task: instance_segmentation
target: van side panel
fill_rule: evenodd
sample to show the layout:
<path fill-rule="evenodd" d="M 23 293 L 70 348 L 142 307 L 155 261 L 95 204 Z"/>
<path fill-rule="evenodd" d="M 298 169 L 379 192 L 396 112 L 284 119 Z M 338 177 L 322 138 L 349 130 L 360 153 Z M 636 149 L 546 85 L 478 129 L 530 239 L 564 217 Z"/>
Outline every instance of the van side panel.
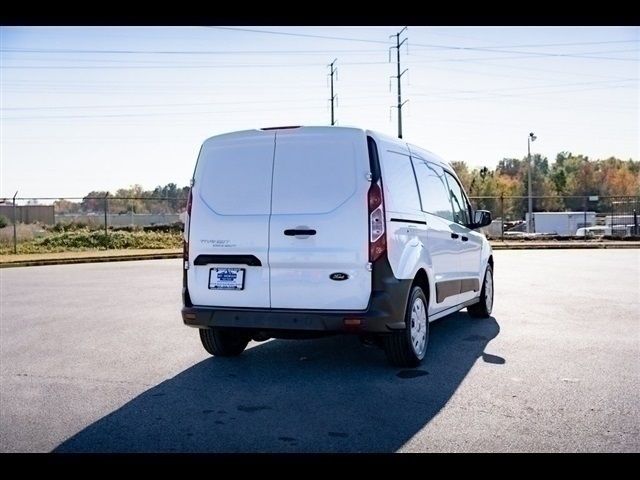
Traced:
<path fill-rule="evenodd" d="M 190 223 L 188 285 L 191 300 L 195 306 L 245 307 L 270 307 L 268 257 L 269 235 L 269 219 L 275 132 L 253 132 L 211 138 L 203 145 L 194 176 L 193 199 Z M 213 269 L 222 267 L 244 268 L 244 288 L 240 290 L 210 289 L 209 278 Z M 223 263 L 227 260 L 238 262 L 251 255 L 257 258 L 261 265 L 251 265 L 235 263 Z M 206 264 L 197 265 L 203 259 L 208 259 Z"/>
<path fill-rule="evenodd" d="M 370 184 L 366 176 L 369 171 L 367 143 L 364 131 L 355 129 L 334 129 L 326 127 L 312 127 L 278 131 L 276 138 L 270 231 L 269 265 L 271 273 L 271 307 L 276 308 L 362 310 L 367 307 L 371 292 L 371 273 L 366 268 L 368 261 L 368 226 L 367 193 Z M 311 230 L 316 233 L 308 235 L 296 235 L 290 231 Z"/>
<path fill-rule="evenodd" d="M 424 250 L 430 259 L 433 273 L 431 287 L 433 291 L 430 298 L 429 309 L 430 314 L 450 308 L 460 303 L 457 293 L 453 294 L 451 285 L 457 285 L 459 278 L 459 253 L 462 243 L 459 239 L 452 238 L 453 230 L 452 214 L 447 185 L 444 176 L 443 161 L 429 152 L 409 144 L 421 196 L 422 206 L 427 224 L 427 234 L 424 240 Z M 452 219 L 442 217 L 447 215 Z M 444 211 L 437 210 L 445 207 Z"/>

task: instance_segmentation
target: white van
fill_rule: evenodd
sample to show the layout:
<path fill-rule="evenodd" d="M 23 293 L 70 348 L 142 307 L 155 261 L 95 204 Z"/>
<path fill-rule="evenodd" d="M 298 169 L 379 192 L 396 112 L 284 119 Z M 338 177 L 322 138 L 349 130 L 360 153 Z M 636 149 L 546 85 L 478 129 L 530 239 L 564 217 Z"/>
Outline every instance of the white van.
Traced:
<path fill-rule="evenodd" d="M 219 356 L 238 356 L 252 339 L 258 341 L 270 338 L 305 338 L 340 332 L 356 334 L 383 347 L 392 365 L 416 366 L 426 356 L 429 322 L 465 308 L 473 317 L 489 317 L 493 302 L 493 261 L 491 245 L 477 229 L 492 223 L 489 211 L 473 211 L 452 167 L 434 154 L 401 140 L 363 129 L 338 127 L 282 127 L 236 132 L 208 138 L 201 147 L 189 197 L 185 230 L 182 318 L 185 324 L 199 328 L 202 344 L 209 353 Z"/>

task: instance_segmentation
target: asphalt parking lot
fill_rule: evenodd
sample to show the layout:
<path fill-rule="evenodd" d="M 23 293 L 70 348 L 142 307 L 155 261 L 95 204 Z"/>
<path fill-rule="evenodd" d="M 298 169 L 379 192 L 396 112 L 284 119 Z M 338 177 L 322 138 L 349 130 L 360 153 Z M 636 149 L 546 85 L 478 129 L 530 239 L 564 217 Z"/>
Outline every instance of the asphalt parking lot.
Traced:
<path fill-rule="evenodd" d="M 0 269 L 0 451 L 5 452 L 441 452 L 541 452 L 627 452 L 640 450 L 640 250 L 533 250 L 494 252 L 496 292 L 493 318 L 473 321 L 464 311 L 432 324 L 429 348 L 424 364 L 414 371 L 389 367 L 381 350 L 361 345 L 356 337 L 335 337 L 310 341 L 276 340 L 253 344 L 239 359 L 213 359 L 202 349 L 196 330 L 183 326 L 180 316 L 181 260 L 164 260 Z"/>

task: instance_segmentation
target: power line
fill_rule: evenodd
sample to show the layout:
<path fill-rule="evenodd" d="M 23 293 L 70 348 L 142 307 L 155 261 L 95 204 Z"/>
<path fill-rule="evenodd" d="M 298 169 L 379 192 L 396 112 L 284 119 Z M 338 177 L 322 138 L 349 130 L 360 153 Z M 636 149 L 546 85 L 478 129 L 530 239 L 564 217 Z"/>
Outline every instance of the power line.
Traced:
<path fill-rule="evenodd" d="M 451 89 L 428 94 L 414 93 L 417 97 L 426 96 L 446 101 L 450 100 L 461 101 L 519 97 L 524 99 L 523 95 L 532 95 L 566 93 L 577 91 L 607 89 L 628 87 L 631 85 L 614 85 L 618 83 L 624 83 L 636 80 L 630 80 L 595 82 L 580 82 L 565 84 L 483 90 L 461 90 Z M 263 100 L 249 101 L 192 103 L 158 104 L 120 105 L 67 106 L 37 107 L 27 107 L 3 108 L 7 111 L 33 111 L 51 109 L 114 108 L 169 107 L 189 106 L 251 104 L 261 103 L 265 104 L 274 103 L 282 106 L 282 100 L 267 101 Z M 79 118 L 106 118 L 137 117 L 202 114 L 215 113 L 211 111 L 189 111 L 187 112 L 160 112 L 84 115 L 51 115 L 8 117 L 0 117 L 3 120 Z M 556 88 L 566 86 L 585 86 L 605 84 L 599 87 L 557 90 L 548 92 L 537 92 L 506 94 L 501 92 L 507 91 L 546 88 Z M 350 99 L 368 99 L 383 98 L 387 95 L 365 95 L 350 97 Z M 286 108 L 289 109 L 298 109 L 315 108 L 312 106 L 299 106 L 300 102 L 306 100 L 300 99 L 295 101 L 295 105 Z M 249 111 L 273 111 L 269 109 L 253 109 Z M 473 96 L 457 97 L 451 95 L 471 95 Z M 217 110 L 217 113 L 229 112 Z M 233 111 L 242 112 L 234 109 Z"/>
<path fill-rule="evenodd" d="M 0 65 L 0 69 L 23 70 L 54 70 L 58 69 L 63 70 L 115 70 L 138 69 L 206 69 L 229 68 L 282 68 L 321 67 L 319 63 L 297 63 L 293 64 L 224 64 L 208 65 L 204 64 L 196 65 L 170 64 L 156 65 Z M 599 56 L 584 56 L 559 54 L 549 56 L 561 58 L 576 58 L 602 60 L 613 60 L 633 62 L 638 62 L 638 59 L 632 58 L 605 57 Z M 463 59 L 459 60 L 451 59 L 433 60 L 421 62 L 417 61 L 413 63 L 426 63 L 449 62 L 474 62 L 482 60 L 494 61 L 497 60 L 505 60 L 517 58 L 531 58 L 531 57 L 520 57 L 502 58 Z M 343 65 L 382 65 L 388 63 L 383 61 L 371 62 L 344 62 Z"/>
<path fill-rule="evenodd" d="M 508 87 L 504 88 L 484 89 L 469 90 L 451 89 L 444 89 L 440 92 L 467 94 L 485 93 L 511 91 L 516 90 L 534 90 L 550 88 L 555 88 L 569 86 L 600 85 L 598 84 L 612 84 L 637 81 L 637 79 L 628 78 L 630 79 L 596 81 L 588 82 L 578 82 L 530 86 Z M 414 96 L 427 96 L 431 94 L 413 93 Z"/>
<path fill-rule="evenodd" d="M 191 69 L 234 68 L 249 68 L 253 67 L 262 68 L 301 67 L 320 66 L 315 63 L 277 64 L 218 64 L 214 65 L 208 64 L 168 64 L 155 61 L 146 62 L 142 60 L 136 60 L 138 64 L 124 65 L 2 65 L 0 68 L 11 69 L 143 69 L 156 69 L 179 68 Z M 638 62 L 638 58 L 605 57 L 600 55 L 610 53 L 618 53 L 637 52 L 637 49 L 615 50 L 588 52 L 578 54 L 568 53 L 538 52 L 520 52 L 490 48 L 451 46 L 439 45 L 433 47 L 459 51 L 480 51 L 496 54 L 516 53 L 520 55 L 505 57 L 464 58 L 463 59 L 428 57 L 431 60 L 419 61 L 413 63 L 458 62 L 469 62 L 531 58 L 531 56 L 606 60 Z M 361 62 L 346 62 L 345 65 L 380 65 L 386 63 L 381 61 L 365 61 Z M 68 62 L 79 61 L 93 61 L 89 59 L 78 59 L 72 60 L 64 59 Z M 110 62 L 126 62 L 126 60 L 100 60 Z M 109 53 L 122 53 L 126 51 L 114 51 Z M 415 46 L 426 46 L 423 44 L 411 44 Z M 36 59 L 18 59 L 22 60 L 33 61 Z M 424 58 L 425 56 L 419 54 L 415 56 Z M 169 52 L 155 52 L 159 53 L 171 53 Z M 140 66 L 139 63 L 147 63 Z"/>
<path fill-rule="evenodd" d="M 413 93 L 414 96 L 447 101 L 451 100 L 460 101 L 518 97 L 522 99 L 527 95 L 566 93 L 577 91 L 593 90 L 617 88 L 623 88 L 629 85 L 614 85 L 618 83 L 623 83 L 628 81 L 606 81 L 604 82 L 586 82 L 563 84 L 483 90 L 465 90 L 449 89 L 427 94 Z M 2 120 L 62 118 L 101 118 L 140 117 L 173 115 L 202 114 L 215 113 L 211 111 L 189 111 L 187 112 L 162 112 L 110 114 L 84 115 L 53 115 L 6 117 L 0 117 Z M 220 102 L 202 103 L 119 105 L 109 106 L 103 105 L 85 106 L 51 107 L 51 109 L 98 108 L 128 108 L 177 106 L 204 106 L 266 103 L 283 104 L 282 100 L 264 101 L 255 101 Z M 534 92 L 507 94 L 501 92 L 527 89 L 550 88 L 557 88 L 565 86 L 579 86 L 600 85 L 601 83 L 606 85 L 589 88 L 583 88 L 565 89 L 548 92 Z M 366 95 L 362 96 L 354 96 L 349 98 L 358 100 L 383 98 L 387 95 Z M 5 108 L 2 110 L 17 111 L 45 109 L 49 107 L 26 107 L 22 108 Z M 294 109 L 316 108 L 313 106 L 299 106 L 304 99 L 292 101 L 296 104 L 286 109 Z M 248 111 L 273 111 L 269 109 L 255 109 Z M 463 97 L 457 97 L 452 95 L 472 95 Z M 218 113 L 229 112 L 217 110 Z M 345 107 L 351 107 L 348 103 Z"/>
<path fill-rule="evenodd" d="M 316 38 L 334 40 L 361 42 L 383 44 L 387 44 L 387 42 L 383 41 L 367 39 L 362 39 L 350 37 L 344 37 L 321 35 L 309 34 L 295 33 L 291 32 L 275 31 L 234 27 L 210 26 L 205 28 L 207 28 L 227 30 L 269 34 L 291 36 L 309 38 Z"/>
<path fill-rule="evenodd" d="M 609 90 L 630 87 L 627 85 L 608 85 L 606 86 L 560 90 L 545 92 L 532 92 L 524 94 L 520 93 L 505 94 L 495 93 L 490 93 L 487 95 L 481 96 L 455 97 L 456 93 L 451 91 L 449 94 L 436 94 L 427 96 L 436 98 L 442 101 L 473 101 L 492 100 L 509 99 L 510 104 L 514 103 L 512 99 L 516 98 L 520 101 L 535 100 L 536 104 L 543 100 L 552 101 L 554 106 L 558 106 L 558 102 L 566 99 L 529 99 L 528 96 L 540 95 L 542 94 L 550 95 L 562 93 L 569 93 L 586 91 L 591 90 Z M 576 102 L 570 100 L 567 105 L 574 107 Z"/>
<path fill-rule="evenodd" d="M 0 52 L 13 53 L 51 53 L 55 54 L 59 53 L 96 54 L 148 54 L 171 55 L 234 55 L 243 54 L 256 55 L 273 54 L 277 55 L 282 54 L 317 54 L 338 53 L 342 54 L 357 53 L 379 53 L 379 50 L 290 50 L 223 50 L 211 51 L 189 50 L 173 50 L 169 51 L 163 50 L 102 50 L 80 49 L 22 49 L 0 48 Z"/>
<path fill-rule="evenodd" d="M 0 121 L 13 120 L 53 119 L 74 119 L 97 118 L 115 118 L 138 117 L 152 117 L 161 116 L 184 115 L 218 114 L 227 113 L 241 113 L 264 112 L 277 112 L 272 108 L 262 109 L 240 110 L 235 109 L 231 110 L 199 111 L 173 112 L 134 113 L 110 114 L 102 114 L 90 115 L 86 114 L 70 115 L 34 115 L 7 117 L 0 117 Z M 306 110 L 320 108 L 320 105 L 299 105 L 300 102 L 296 102 L 296 105 L 286 107 L 287 110 Z M 360 106 L 374 106 L 379 104 L 369 103 L 357 104 Z M 280 106 L 283 102 L 277 102 Z M 356 106 L 354 104 L 349 106 Z"/>
<path fill-rule="evenodd" d="M 572 46 L 619 43 L 630 43 L 637 42 L 637 40 L 610 40 L 608 41 L 576 42 L 562 43 L 530 44 L 503 45 L 495 46 L 466 47 L 458 46 L 435 44 L 413 44 L 411 46 L 429 48 L 452 49 L 474 49 L 496 51 L 501 48 L 528 48 L 552 46 Z M 209 26 L 204 28 L 222 29 L 226 30 L 290 36 L 313 38 L 373 43 L 385 43 L 387 42 L 368 39 L 325 35 L 307 34 L 270 30 L 253 29 L 236 27 Z M 532 53 L 530 52 L 519 52 L 522 53 Z"/>
<path fill-rule="evenodd" d="M 534 48 L 538 47 L 559 46 L 571 46 L 592 45 L 603 44 L 626 43 L 634 43 L 638 40 L 611 40 L 609 41 L 602 41 L 580 42 L 558 43 L 536 44 L 526 44 L 504 45 L 496 45 L 495 48 Z"/>
<path fill-rule="evenodd" d="M 413 63 L 448 62 L 474 62 L 486 60 L 492 61 L 499 60 L 506 60 L 530 58 L 532 57 L 529 55 L 519 55 L 503 57 L 485 57 L 475 58 L 471 57 L 457 58 L 444 58 L 431 56 L 427 56 L 419 54 L 413 54 L 414 57 L 426 58 L 431 59 L 420 62 L 414 60 Z M 587 55 L 597 55 L 615 53 L 621 53 L 638 52 L 638 49 L 625 49 L 623 50 L 613 50 L 590 52 L 582 52 L 581 55 L 575 58 L 601 58 L 606 59 L 610 57 L 599 57 L 584 56 Z M 568 54 L 558 54 L 561 56 L 565 56 Z"/>
<path fill-rule="evenodd" d="M 328 53 L 351 54 L 375 54 L 380 52 L 372 49 L 364 50 L 237 50 L 213 50 L 209 51 L 193 50 L 138 50 L 124 49 L 110 50 L 84 49 L 59 49 L 27 48 L 23 49 L 13 48 L 0 48 L 0 52 L 9 53 L 41 53 L 60 54 L 64 53 L 85 54 L 142 54 L 165 55 L 240 55 L 244 54 L 251 55 L 308 55 L 313 54 L 324 55 Z M 617 40 L 613 41 L 587 42 L 558 43 L 536 44 L 504 45 L 485 47 L 471 47 L 447 45 L 425 44 L 411 44 L 431 49 L 452 49 L 488 51 L 498 53 L 512 53 L 500 50 L 504 48 L 532 48 L 552 46 L 572 46 L 606 44 L 623 43 L 635 43 L 635 40 Z M 526 55 L 519 57 L 507 57 L 510 58 L 527 58 L 532 55 L 538 54 L 567 56 L 568 55 L 579 55 L 603 53 L 611 53 L 637 51 L 637 49 L 597 52 L 557 53 L 549 52 L 545 53 L 539 52 L 521 52 Z M 363 39 L 354 39 L 342 37 L 312 36 L 316 37 L 340 40 L 363 41 L 370 41 Z M 278 32 L 273 32 L 261 31 L 261 33 L 273 33 L 307 37 L 312 35 Z M 374 41 L 378 43 L 386 43 L 381 41 Z M 467 59 L 458 59 L 462 62 Z"/>
<path fill-rule="evenodd" d="M 413 47 L 429 47 L 448 50 L 467 51 L 475 51 L 495 53 L 501 53 L 522 54 L 531 57 L 557 57 L 578 58 L 593 59 L 608 60 L 631 61 L 639 61 L 636 59 L 609 57 L 602 57 L 568 53 L 540 52 L 530 52 L 514 50 L 506 50 L 498 48 L 484 47 L 448 46 L 450 45 L 428 44 L 412 44 Z"/>
<path fill-rule="evenodd" d="M 96 60 L 90 59 L 66 59 L 58 61 L 71 62 L 101 62 L 118 63 L 122 65 L 4 65 L 0 68 L 15 69 L 137 69 L 153 69 L 182 68 L 193 69 L 202 68 L 206 69 L 215 68 L 253 67 L 297 67 L 320 66 L 320 63 L 272 64 L 223 64 L 213 65 L 205 63 L 198 64 L 170 63 L 159 61 L 130 60 L 107 59 Z M 531 54 L 523 55 L 513 55 L 505 57 L 485 57 L 475 58 L 471 57 L 459 58 L 443 58 L 414 54 L 413 57 L 425 58 L 425 60 L 413 60 L 412 63 L 417 64 L 448 63 L 452 62 L 459 63 L 470 62 L 510 60 L 531 58 Z M 609 57 L 583 54 L 577 55 L 560 53 L 552 56 L 564 58 L 591 59 L 630 61 L 638 61 L 634 58 Z M 350 62 L 341 62 L 345 65 L 380 65 L 388 63 L 383 61 L 354 61 Z M 637 52 L 635 49 L 620 50 L 597 52 L 590 52 L 594 54 Z M 39 61 L 39 59 L 28 58 L 30 59 L 11 59 L 15 61 Z"/>
<path fill-rule="evenodd" d="M 145 104 L 109 105 L 78 105 L 56 106 L 20 107 L 1 107 L 0 111 L 26 111 L 49 110 L 72 109 L 99 109 L 128 108 L 166 107 L 203 106 L 227 105 L 246 104 L 259 104 L 257 103 L 267 104 L 272 103 L 280 105 L 284 103 L 280 98 L 276 100 L 258 100 L 236 101 L 184 103 Z M 351 96 L 350 98 L 360 99 L 381 98 L 386 98 L 388 95 L 360 95 L 358 96 Z M 290 101 L 296 105 L 304 101 L 311 101 L 307 98 L 301 99 L 290 99 Z"/>
<path fill-rule="evenodd" d="M 273 103 L 282 104 L 282 100 L 253 100 L 249 101 L 219 102 L 178 103 L 154 104 L 108 105 L 80 105 L 58 106 L 21 107 L 1 107 L 0 111 L 27 111 L 48 110 L 81 109 L 102 109 L 125 108 L 173 107 L 196 106 L 232 105 L 241 104 Z"/>
<path fill-rule="evenodd" d="M 521 75 L 510 73 L 504 73 L 495 71 L 495 69 L 508 69 L 538 71 L 552 73 L 557 75 L 602 78 L 618 79 L 622 77 L 608 75 L 590 74 L 577 71 L 573 71 L 550 69 L 545 69 L 527 66 L 523 66 L 507 65 L 491 63 L 475 64 L 476 62 L 470 60 L 470 67 L 479 66 L 488 66 L 492 67 L 492 71 L 480 70 L 473 70 L 462 68 L 458 68 L 450 66 L 441 66 L 429 65 L 429 70 L 438 70 L 448 72 L 460 72 L 473 75 L 493 77 L 497 77 L 501 79 L 508 78 L 519 79 L 540 80 L 540 76 L 525 75 Z"/>
<path fill-rule="evenodd" d="M 132 65 L 128 66 L 120 65 L 85 65 L 81 66 L 69 65 L 47 65 L 43 66 L 37 65 L 18 66 L 14 65 L 10 66 L 4 65 L 0 65 L 0 69 L 68 69 L 81 70 L 85 69 L 89 70 L 94 69 L 106 70 L 119 69 L 173 69 L 177 68 L 186 69 L 205 69 L 228 68 L 282 68 L 287 67 L 291 68 L 308 67 L 318 67 L 322 65 L 318 63 L 307 63 L 305 64 L 297 63 L 295 64 L 227 64 L 205 65 Z"/>

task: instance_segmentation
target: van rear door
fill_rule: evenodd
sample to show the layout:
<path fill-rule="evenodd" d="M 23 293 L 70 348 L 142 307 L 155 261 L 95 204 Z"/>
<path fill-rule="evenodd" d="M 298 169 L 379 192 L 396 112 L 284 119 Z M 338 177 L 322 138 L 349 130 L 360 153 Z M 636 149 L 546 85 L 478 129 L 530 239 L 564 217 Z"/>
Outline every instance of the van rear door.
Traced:
<path fill-rule="evenodd" d="M 367 308 L 371 290 L 371 273 L 366 268 L 368 261 L 368 223 L 367 200 L 369 163 L 366 136 L 362 130 L 324 127 L 312 127 L 277 131 L 273 178 L 269 260 L 271 280 L 271 307 L 276 308 L 359 310 Z"/>
<path fill-rule="evenodd" d="M 245 307 L 270 307 L 268 255 L 270 205 L 275 133 L 271 131 L 249 131 L 213 137 L 203 144 L 197 164 L 192 191 L 193 199 L 190 222 L 189 243 L 189 267 L 187 274 L 189 293 L 193 304 L 198 306 Z"/>

